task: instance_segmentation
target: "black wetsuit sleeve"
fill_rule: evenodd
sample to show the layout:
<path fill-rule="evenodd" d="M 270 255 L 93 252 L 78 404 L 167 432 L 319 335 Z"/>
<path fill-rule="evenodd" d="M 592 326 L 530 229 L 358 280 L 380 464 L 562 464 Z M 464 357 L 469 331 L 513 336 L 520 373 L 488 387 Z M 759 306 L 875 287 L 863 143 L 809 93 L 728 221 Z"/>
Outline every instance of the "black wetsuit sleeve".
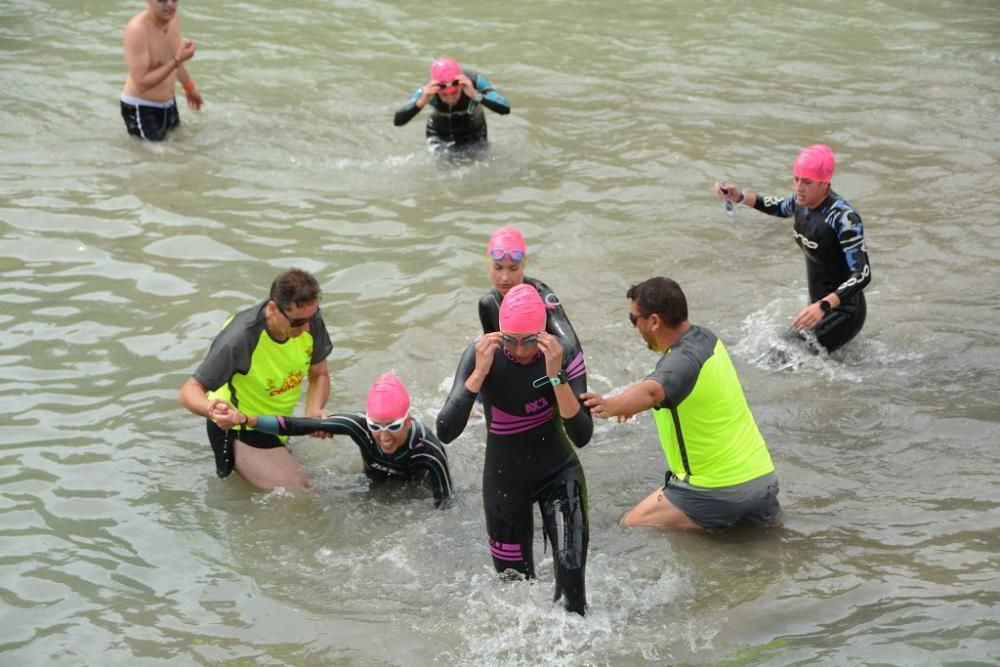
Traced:
<path fill-rule="evenodd" d="M 499 331 L 499 293 L 494 289 L 481 298 L 478 305 L 479 313 L 479 317 L 484 334 Z"/>
<path fill-rule="evenodd" d="M 422 88 L 418 88 L 413 94 L 408 102 L 401 107 L 395 112 L 394 121 L 394 125 L 398 127 L 406 124 L 421 111 L 421 107 L 417 107 L 416 102 L 422 94 Z"/>
<path fill-rule="evenodd" d="M 419 453 L 415 453 L 412 458 L 414 467 L 427 470 L 428 478 L 431 485 L 436 507 L 442 507 L 447 506 L 446 501 L 452 497 L 452 485 L 444 445 L 431 433 L 425 430 L 422 434 L 422 441 Z"/>
<path fill-rule="evenodd" d="M 590 440 L 593 433 L 593 419 L 589 410 L 584 404 L 580 397 L 587 389 L 586 364 L 582 353 L 573 349 L 567 356 L 573 355 L 564 366 L 567 377 L 571 388 L 580 405 L 580 410 L 572 417 L 568 419 L 563 419 L 563 424 L 566 434 L 577 448 L 584 447 Z"/>
<path fill-rule="evenodd" d="M 466 349 L 459 362 L 453 385 L 448 397 L 437 418 L 436 425 L 437 436 L 443 443 L 450 443 L 463 432 L 477 395 L 465 388 L 465 383 L 475 368 L 476 354 L 476 344 L 472 343 Z"/>
<path fill-rule="evenodd" d="M 836 293 L 842 302 L 851 299 L 868 285 L 871 279 L 871 274 L 861 218 L 855 211 L 849 210 L 840 217 L 836 224 L 836 233 L 848 267 L 851 273 L 850 277 L 836 289 Z"/>
<path fill-rule="evenodd" d="M 484 75 L 478 74 L 475 83 L 477 92 L 482 95 L 481 104 L 492 111 L 501 115 L 509 114 L 511 110 L 509 101 L 491 85 Z"/>
<path fill-rule="evenodd" d="M 333 415 L 324 419 L 275 416 L 259 416 L 254 430 L 286 436 L 305 435 L 318 431 L 350 436 L 359 446 L 363 445 L 368 436 L 367 427 L 363 425 L 363 419 L 359 414 L 345 413 Z"/>
<path fill-rule="evenodd" d="M 794 195 L 787 198 L 757 195 L 754 207 L 756 210 L 773 216 L 785 218 L 792 216 L 795 212 L 795 200 Z"/>

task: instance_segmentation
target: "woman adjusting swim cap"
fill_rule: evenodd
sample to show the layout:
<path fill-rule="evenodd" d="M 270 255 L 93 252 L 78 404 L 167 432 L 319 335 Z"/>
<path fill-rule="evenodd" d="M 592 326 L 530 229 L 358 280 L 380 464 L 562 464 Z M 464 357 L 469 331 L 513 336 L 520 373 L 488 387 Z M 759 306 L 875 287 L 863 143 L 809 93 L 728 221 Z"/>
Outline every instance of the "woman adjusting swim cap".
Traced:
<path fill-rule="evenodd" d="M 499 322 L 501 332 L 510 333 L 527 333 L 532 334 L 544 331 L 546 320 L 546 310 L 543 302 L 535 287 L 523 283 L 514 287 L 505 295 L 499 311 Z"/>
<path fill-rule="evenodd" d="M 385 373 L 376 380 L 371 387 L 367 396 L 366 413 L 368 418 L 376 420 L 391 419 L 398 419 L 408 415 L 410 404 L 409 394 L 405 386 L 398 377 L 391 373 Z"/>
<path fill-rule="evenodd" d="M 430 71 L 431 79 L 439 83 L 446 84 L 450 83 L 459 77 L 462 73 L 461 68 L 456 60 L 452 57 L 445 56 L 435 59 L 431 66 Z"/>
<path fill-rule="evenodd" d="M 834 173 L 835 167 L 835 156 L 831 148 L 822 144 L 817 144 L 806 147 L 802 150 L 796 159 L 793 166 L 793 173 L 795 177 L 811 179 L 823 183 L 829 183 Z"/>

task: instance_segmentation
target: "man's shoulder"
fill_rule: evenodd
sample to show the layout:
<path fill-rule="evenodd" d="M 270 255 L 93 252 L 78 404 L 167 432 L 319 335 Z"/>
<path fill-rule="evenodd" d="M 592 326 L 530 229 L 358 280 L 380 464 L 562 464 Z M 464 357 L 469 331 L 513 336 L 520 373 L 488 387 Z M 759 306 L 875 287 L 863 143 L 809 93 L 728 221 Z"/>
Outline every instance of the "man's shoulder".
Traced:
<path fill-rule="evenodd" d="M 719 340 L 715 333 L 706 328 L 692 323 L 690 328 L 679 338 L 661 358 L 659 364 L 683 364 L 687 362 L 694 362 L 696 366 L 701 364 L 713 354 L 716 344 Z"/>
<path fill-rule="evenodd" d="M 145 10 L 136 14 L 127 21 L 125 29 L 128 32 L 145 31 L 148 25 L 148 16 Z"/>
<path fill-rule="evenodd" d="M 261 303 L 252 307 L 239 312 L 234 315 L 224 324 L 222 329 L 215 338 L 217 342 L 231 345 L 241 341 L 256 343 L 266 326 L 266 321 L 261 310 Z"/>

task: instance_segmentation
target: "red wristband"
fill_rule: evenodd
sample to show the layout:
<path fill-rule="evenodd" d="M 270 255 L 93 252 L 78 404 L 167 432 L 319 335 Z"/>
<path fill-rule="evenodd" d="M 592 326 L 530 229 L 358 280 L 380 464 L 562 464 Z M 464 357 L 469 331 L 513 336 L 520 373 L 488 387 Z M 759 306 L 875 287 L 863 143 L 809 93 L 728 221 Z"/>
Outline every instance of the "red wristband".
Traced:
<path fill-rule="evenodd" d="M 186 92 L 191 92 L 195 87 L 195 83 L 193 79 L 189 79 L 189 81 L 185 83 L 182 83 L 182 89 Z"/>

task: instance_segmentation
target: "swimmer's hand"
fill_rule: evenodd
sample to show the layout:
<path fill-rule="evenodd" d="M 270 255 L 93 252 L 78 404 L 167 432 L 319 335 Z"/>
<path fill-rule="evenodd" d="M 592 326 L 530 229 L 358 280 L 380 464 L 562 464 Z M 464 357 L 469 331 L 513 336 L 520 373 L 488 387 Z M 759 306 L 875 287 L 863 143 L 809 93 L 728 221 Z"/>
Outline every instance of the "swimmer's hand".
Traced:
<path fill-rule="evenodd" d="M 538 345 L 545 358 L 546 364 L 546 372 L 549 377 L 555 377 L 562 368 L 563 358 L 563 349 L 558 339 L 547 332 L 543 332 L 538 335 Z"/>
<path fill-rule="evenodd" d="M 190 59 L 194 56 L 196 50 L 196 46 L 192 39 L 183 41 L 180 47 L 175 54 L 175 58 L 178 63 L 182 63 Z"/>
<path fill-rule="evenodd" d="M 465 94 L 465 95 L 471 99 L 475 99 L 478 93 L 473 82 L 464 74 L 461 74 L 457 79 Z"/>
<path fill-rule="evenodd" d="M 421 95 L 414 104 L 419 108 L 423 108 L 433 96 L 435 96 L 441 89 L 442 85 L 436 81 L 430 80 L 421 87 Z"/>
<path fill-rule="evenodd" d="M 499 349 L 501 342 L 501 332 L 492 332 L 482 336 L 476 344 L 476 360 L 474 369 L 465 383 L 466 388 L 473 393 L 479 392 L 485 379 L 491 370 L 497 349 Z"/>
<path fill-rule="evenodd" d="M 721 201 L 736 203 L 743 203 L 745 200 L 745 195 L 741 188 L 734 184 L 720 182 L 716 182 L 714 186 L 714 193 Z"/>

